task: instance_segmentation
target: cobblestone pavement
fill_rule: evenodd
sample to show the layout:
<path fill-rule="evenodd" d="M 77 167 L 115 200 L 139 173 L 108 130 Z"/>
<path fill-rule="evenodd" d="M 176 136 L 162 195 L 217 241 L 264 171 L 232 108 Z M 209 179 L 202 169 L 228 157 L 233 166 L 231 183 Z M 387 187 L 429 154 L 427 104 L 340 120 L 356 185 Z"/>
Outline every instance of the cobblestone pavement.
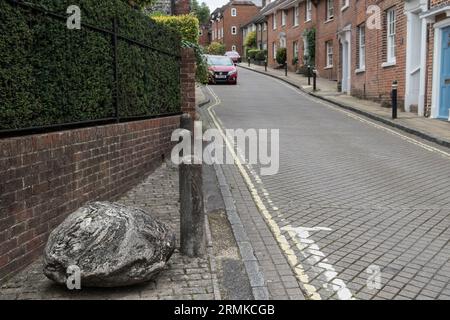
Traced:
<path fill-rule="evenodd" d="M 241 69 L 239 86 L 211 86 L 219 100 L 213 110 L 225 128 L 280 128 L 280 169 L 278 174 L 271 176 L 259 176 L 259 166 L 243 166 L 245 173 L 239 172 L 235 166 L 223 166 L 225 174 L 232 187 L 239 213 L 256 251 L 261 264 L 271 261 L 263 271 L 267 281 L 274 280 L 275 285 L 268 285 L 272 298 L 290 297 L 291 284 L 296 282 L 308 298 L 316 299 L 450 299 L 450 157 L 448 149 L 438 147 L 311 98 L 274 79 Z M 249 181 L 244 184 L 241 176 L 249 175 Z M 254 210 L 257 203 L 260 212 Z"/>
<path fill-rule="evenodd" d="M 133 299 L 162 300 L 182 299 L 207 300 L 217 298 L 217 290 L 215 290 L 214 276 L 210 267 L 210 262 L 208 258 L 190 258 L 182 257 L 177 250 L 170 260 L 168 266 L 155 280 L 145 284 L 125 288 L 113 289 L 91 289 L 87 288 L 80 291 L 69 292 L 64 288 L 55 285 L 42 274 L 42 259 L 38 260 L 8 282 L 0 287 L 0 299 Z M 179 237 L 178 169 L 163 164 L 163 165 L 119 201 L 124 204 L 144 208 L 150 211 L 157 217 L 170 225 L 177 233 L 177 241 Z"/>

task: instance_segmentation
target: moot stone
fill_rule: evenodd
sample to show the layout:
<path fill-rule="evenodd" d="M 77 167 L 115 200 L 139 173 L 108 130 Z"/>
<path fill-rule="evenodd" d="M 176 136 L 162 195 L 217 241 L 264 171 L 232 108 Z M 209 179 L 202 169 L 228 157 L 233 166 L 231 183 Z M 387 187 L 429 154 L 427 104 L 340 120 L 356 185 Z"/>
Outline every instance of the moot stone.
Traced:
<path fill-rule="evenodd" d="M 51 233 L 44 254 L 44 273 L 50 279 L 65 286 L 67 279 L 67 267 L 76 266 L 81 270 L 81 287 L 116 287 L 136 284 L 150 280 L 164 268 L 175 248 L 175 235 L 166 225 L 158 221 L 142 209 L 132 208 L 115 203 L 95 202 L 81 208 L 73 213 Z"/>

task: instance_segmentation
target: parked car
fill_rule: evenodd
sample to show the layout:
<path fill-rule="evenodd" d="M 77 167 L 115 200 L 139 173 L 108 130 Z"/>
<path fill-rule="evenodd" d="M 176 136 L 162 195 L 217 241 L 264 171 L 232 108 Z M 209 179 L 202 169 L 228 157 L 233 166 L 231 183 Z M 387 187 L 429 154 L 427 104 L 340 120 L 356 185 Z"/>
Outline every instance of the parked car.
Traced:
<path fill-rule="evenodd" d="M 230 57 L 233 61 L 235 63 L 240 63 L 241 61 L 241 57 L 238 52 L 234 51 L 229 51 L 225 53 L 225 56 Z"/>
<path fill-rule="evenodd" d="M 208 65 L 209 75 L 209 83 L 221 83 L 237 84 L 237 77 L 238 75 L 237 68 L 234 63 L 229 57 L 225 56 L 211 55 L 207 55 L 206 57 Z"/>

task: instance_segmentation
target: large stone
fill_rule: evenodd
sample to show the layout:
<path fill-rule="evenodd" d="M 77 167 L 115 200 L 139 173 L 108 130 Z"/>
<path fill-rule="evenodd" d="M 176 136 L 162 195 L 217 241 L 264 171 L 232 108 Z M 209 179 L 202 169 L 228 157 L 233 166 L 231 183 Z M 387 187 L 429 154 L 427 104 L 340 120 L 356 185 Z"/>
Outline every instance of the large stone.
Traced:
<path fill-rule="evenodd" d="M 133 208 L 114 203 L 96 202 L 80 208 L 72 214 L 51 233 L 44 254 L 44 273 L 50 279 L 60 284 L 67 284 L 67 267 L 76 266 L 81 270 L 81 287 L 111 287 L 131 285 L 150 280 L 164 268 L 175 248 L 175 235 L 168 226 L 158 221 L 142 209 Z"/>

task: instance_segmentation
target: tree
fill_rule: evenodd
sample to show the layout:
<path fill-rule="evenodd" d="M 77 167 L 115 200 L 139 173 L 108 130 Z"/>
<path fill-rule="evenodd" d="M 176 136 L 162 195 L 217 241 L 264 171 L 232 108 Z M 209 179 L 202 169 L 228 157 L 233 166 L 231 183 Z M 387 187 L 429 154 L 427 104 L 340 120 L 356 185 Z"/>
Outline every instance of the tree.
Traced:
<path fill-rule="evenodd" d="M 248 48 L 256 48 L 257 44 L 257 36 L 256 31 L 252 31 L 250 32 L 249 32 L 245 39 L 244 45 Z"/>
<path fill-rule="evenodd" d="M 157 0 L 122 0 L 128 3 L 131 7 L 136 8 L 144 8 L 144 7 L 153 5 L 156 1 Z"/>
<path fill-rule="evenodd" d="M 208 24 L 210 17 L 210 12 L 209 8 L 205 2 L 202 2 L 200 6 L 197 0 L 191 0 L 191 13 L 193 13 L 198 19 L 201 25 Z"/>
<path fill-rule="evenodd" d="M 210 54 L 217 55 L 224 55 L 225 53 L 225 46 L 222 44 L 217 42 L 213 42 L 209 45 L 208 49 L 208 53 Z"/>

